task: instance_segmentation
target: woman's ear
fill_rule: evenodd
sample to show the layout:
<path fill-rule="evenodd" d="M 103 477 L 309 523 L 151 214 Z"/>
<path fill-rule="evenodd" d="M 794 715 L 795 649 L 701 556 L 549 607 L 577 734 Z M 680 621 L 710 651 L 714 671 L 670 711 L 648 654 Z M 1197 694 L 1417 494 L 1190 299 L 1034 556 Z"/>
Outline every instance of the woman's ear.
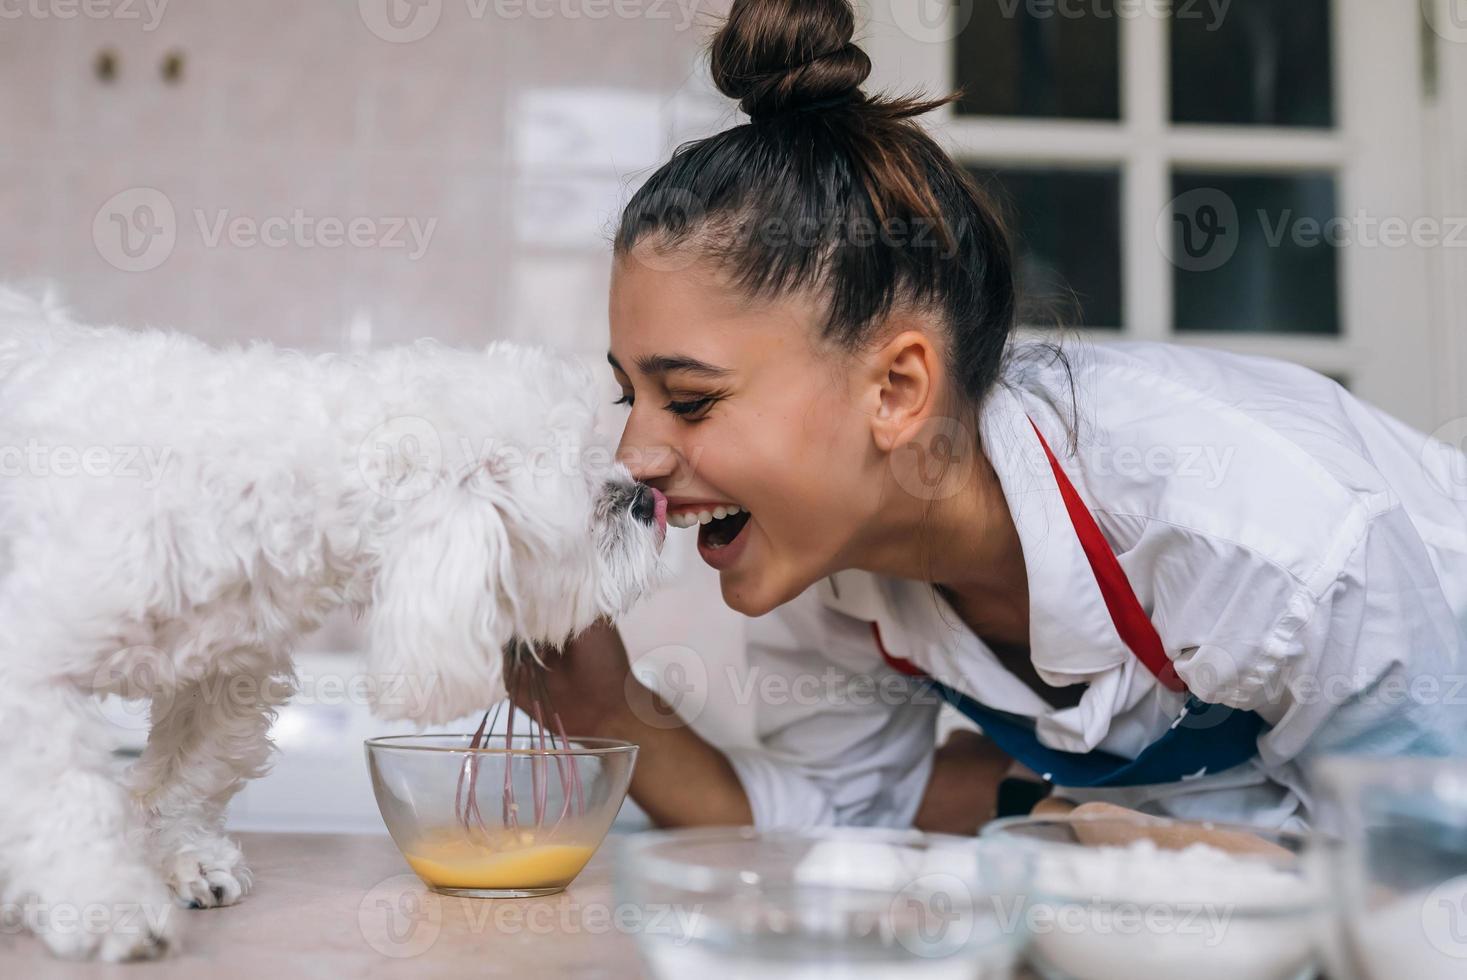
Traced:
<path fill-rule="evenodd" d="M 878 448 L 889 455 L 918 434 L 923 422 L 934 414 L 939 376 L 938 353 L 930 338 L 921 331 L 909 328 L 898 333 L 880 347 L 869 362 L 869 372 L 876 408 L 872 421 L 873 437 Z"/>
<path fill-rule="evenodd" d="M 916 499 L 927 501 L 945 499 L 959 493 L 972 480 L 978 452 L 976 435 L 958 418 L 945 414 L 949 403 L 940 349 L 926 332 L 909 328 L 898 333 L 880 347 L 870 362 L 869 390 L 876 404 L 870 422 L 874 445 L 885 456 L 886 464 L 897 485 Z"/>

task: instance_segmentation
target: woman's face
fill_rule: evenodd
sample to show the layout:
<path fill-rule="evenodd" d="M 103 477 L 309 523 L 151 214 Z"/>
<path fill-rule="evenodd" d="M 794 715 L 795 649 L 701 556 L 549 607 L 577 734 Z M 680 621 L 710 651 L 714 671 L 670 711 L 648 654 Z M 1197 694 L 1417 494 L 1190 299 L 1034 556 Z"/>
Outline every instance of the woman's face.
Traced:
<path fill-rule="evenodd" d="M 873 395 L 855 358 L 824 346 L 817 336 L 817 306 L 810 300 L 750 301 L 728 287 L 714 270 L 702 264 L 674 271 L 662 271 L 633 257 L 618 260 L 610 292 L 611 365 L 630 410 L 618 453 L 636 477 L 667 494 L 670 524 L 735 506 L 745 514 L 698 527 L 700 555 L 720 573 L 725 603 L 745 615 L 761 615 L 791 599 L 825 576 L 856 563 L 865 530 L 877 513 L 884 488 L 883 455 L 872 441 L 871 417 L 880 409 L 880 394 Z"/>

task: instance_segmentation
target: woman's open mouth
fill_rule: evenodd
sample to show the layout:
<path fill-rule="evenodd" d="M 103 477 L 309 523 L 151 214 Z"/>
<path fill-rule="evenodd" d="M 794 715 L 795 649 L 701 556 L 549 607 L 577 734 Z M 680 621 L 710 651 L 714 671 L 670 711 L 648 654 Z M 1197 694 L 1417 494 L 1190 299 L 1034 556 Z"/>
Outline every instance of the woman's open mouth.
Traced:
<path fill-rule="evenodd" d="M 699 544 L 712 549 L 720 549 L 726 547 L 736 539 L 748 523 L 751 515 L 746 511 L 740 510 L 721 518 L 714 517 L 708 522 L 701 525 L 699 533 Z"/>
<path fill-rule="evenodd" d="M 684 528 L 699 527 L 698 544 L 699 550 L 707 558 L 710 554 L 722 552 L 739 540 L 751 517 L 749 512 L 735 505 L 720 505 L 701 510 L 689 509 L 668 515 L 669 526 Z"/>

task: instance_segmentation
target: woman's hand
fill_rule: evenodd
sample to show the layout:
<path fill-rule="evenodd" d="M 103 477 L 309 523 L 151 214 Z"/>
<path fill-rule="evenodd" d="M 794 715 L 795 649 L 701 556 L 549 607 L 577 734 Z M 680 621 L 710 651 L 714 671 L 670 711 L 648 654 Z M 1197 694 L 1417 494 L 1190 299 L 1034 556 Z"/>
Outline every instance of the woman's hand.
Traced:
<path fill-rule="evenodd" d="M 630 671 L 626 651 L 614 627 L 603 620 L 573 639 L 563 651 L 547 647 L 537 647 L 536 654 L 545 665 L 541 673 L 550 703 L 561 719 L 568 734 L 609 737 L 605 730 L 625 708 L 624 690 Z M 516 705 L 522 709 L 532 707 L 524 689 L 510 692 Z"/>
<path fill-rule="evenodd" d="M 610 737 L 634 743 L 640 747 L 631 786 L 631 796 L 660 827 L 752 823 L 752 812 L 740 781 L 725 756 L 677 719 L 675 711 L 632 675 L 624 643 L 613 626 L 602 621 L 574 639 L 563 652 L 541 651 L 548 668 L 543 673 L 551 702 L 570 736 Z M 522 697 L 516 697 L 516 705 L 526 707 Z"/>
<path fill-rule="evenodd" d="M 979 733 L 966 729 L 957 729 L 952 732 L 944 745 L 937 750 L 932 775 L 913 823 L 918 829 L 930 832 L 972 835 L 996 815 L 999 786 L 1012 766 L 1012 760 Z"/>

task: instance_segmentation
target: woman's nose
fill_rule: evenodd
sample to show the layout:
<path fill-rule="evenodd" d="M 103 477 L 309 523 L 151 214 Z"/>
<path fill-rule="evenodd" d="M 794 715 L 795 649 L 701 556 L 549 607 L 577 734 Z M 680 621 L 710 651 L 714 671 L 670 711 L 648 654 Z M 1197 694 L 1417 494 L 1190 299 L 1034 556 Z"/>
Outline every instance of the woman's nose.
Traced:
<path fill-rule="evenodd" d="M 634 479 L 641 483 L 648 483 L 670 477 L 676 468 L 675 455 L 669 447 L 632 447 L 618 450 L 617 459 L 626 466 Z"/>
<path fill-rule="evenodd" d="M 671 447 L 659 443 L 644 444 L 632 438 L 632 430 L 628 427 L 617 450 L 617 461 L 625 465 L 635 480 L 646 483 L 671 476 L 676 468 L 676 455 Z"/>

